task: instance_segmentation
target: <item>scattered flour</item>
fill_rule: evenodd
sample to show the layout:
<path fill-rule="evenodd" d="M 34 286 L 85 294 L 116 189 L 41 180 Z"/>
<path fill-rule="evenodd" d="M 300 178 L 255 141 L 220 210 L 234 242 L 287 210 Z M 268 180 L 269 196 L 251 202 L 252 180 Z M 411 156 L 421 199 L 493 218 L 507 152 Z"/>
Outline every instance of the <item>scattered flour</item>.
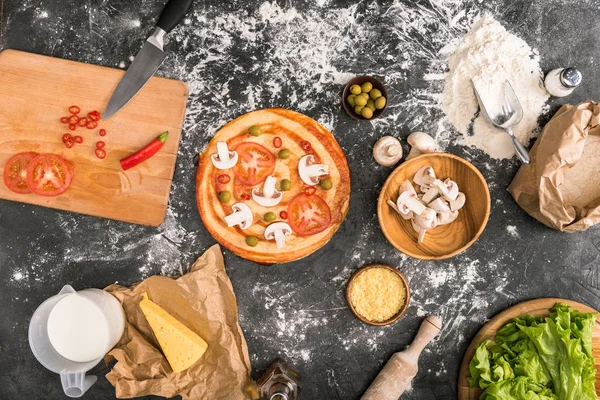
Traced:
<path fill-rule="evenodd" d="M 559 187 L 566 203 L 578 207 L 584 207 L 594 200 L 600 198 L 600 165 L 597 160 L 600 160 L 600 137 L 593 135 L 589 135 L 586 142 L 581 158 L 575 165 L 567 170 L 564 175 L 563 184 Z"/>
<path fill-rule="evenodd" d="M 506 228 L 507 232 L 513 237 L 518 238 L 519 236 L 519 234 L 517 230 L 517 227 L 512 225 L 507 225 Z"/>
<path fill-rule="evenodd" d="M 537 119 L 542 112 L 546 111 L 545 104 L 549 96 L 543 85 L 543 76 L 539 64 L 540 57 L 525 41 L 510 33 L 490 15 L 486 14 L 474 23 L 470 32 L 462 38 L 455 51 L 448 59 L 449 69 L 443 93 L 443 109 L 456 129 L 463 134 L 463 144 L 481 149 L 493 158 L 501 159 L 513 157 L 515 151 L 507 134 L 491 126 L 481 113 L 477 115 L 478 103 L 471 83 L 475 84 L 490 113 L 500 112 L 504 94 L 503 85 L 506 80 L 510 81 L 522 105 L 524 114 L 523 119 L 514 130 L 514 134 L 525 145 L 538 131 Z M 473 134 L 469 132 L 471 127 Z"/>

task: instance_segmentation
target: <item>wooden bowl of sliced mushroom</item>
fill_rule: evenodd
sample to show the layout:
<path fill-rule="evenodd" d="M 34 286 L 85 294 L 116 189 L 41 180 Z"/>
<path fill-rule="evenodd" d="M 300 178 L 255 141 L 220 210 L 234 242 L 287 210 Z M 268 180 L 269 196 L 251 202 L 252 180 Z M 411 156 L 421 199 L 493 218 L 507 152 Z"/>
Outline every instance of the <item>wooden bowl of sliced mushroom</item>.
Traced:
<path fill-rule="evenodd" d="M 393 171 L 383 186 L 378 201 L 378 216 L 381 228 L 385 236 L 395 248 L 412 257 L 427 260 L 439 260 L 451 257 L 465 250 L 473 244 L 482 233 L 488 221 L 491 206 L 489 189 L 484 177 L 471 163 L 455 155 L 444 153 L 430 153 L 418 156 L 403 163 Z"/>

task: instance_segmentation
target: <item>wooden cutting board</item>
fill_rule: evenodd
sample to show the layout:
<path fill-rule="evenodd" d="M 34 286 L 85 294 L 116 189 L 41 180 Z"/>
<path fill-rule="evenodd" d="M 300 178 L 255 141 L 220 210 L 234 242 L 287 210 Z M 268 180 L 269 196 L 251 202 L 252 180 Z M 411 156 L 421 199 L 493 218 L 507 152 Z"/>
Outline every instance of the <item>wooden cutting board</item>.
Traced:
<path fill-rule="evenodd" d="M 157 226 L 161 224 L 165 217 L 189 90 L 183 82 L 155 77 L 150 80 L 130 103 L 107 121 L 99 121 L 98 129 L 90 130 L 80 127 L 74 132 L 69 131 L 68 126 L 61 123 L 59 118 L 69 115 L 68 106 L 77 104 L 85 114 L 93 110 L 103 112 L 113 92 L 125 71 L 6 49 L 0 55 L 0 168 L 4 168 L 6 161 L 15 153 L 27 151 L 58 153 L 75 164 L 75 174 L 70 188 L 58 197 L 44 197 L 33 194 L 17 194 L 10 191 L 0 181 L 0 198 L 139 224 Z M 163 148 L 149 160 L 125 172 L 120 167 L 119 160 L 148 144 L 163 131 L 169 131 L 169 136 Z M 61 141 L 62 135 L 67 132 L 83 136 L 84 142 L 68 150 Z M 102 161 L 94 155 L 95 143 L 102 139 L 106 144 L 107 157 Z M 107 131 L 107 135 L 101 138 L 98 132 L 101 127 Z"/>
<path fill-rule="evenodd" d="M 554 298 L 541 298 L 520 303 L 503 311 L 490 320 L 477 334 L 469 346 L 463 359 L 459 373 L 458 390 L 458 400 L 474 400 L 478 399 L 482 391 L 476 388 L 472 389 L 470 388 L 466 377 L 470 376 L 469 368 L 469 364 L 473 356 L 478 345 L 488 339 L 493 339 L 498 329 L 514 318 L 524 314 L 543 317 L 548 316 L 550 307 L 551 309 L 556 302 L 562 302 L 581 312 L 599 312 L 592 308 L 583 304 L 577 302 L 564 299 Z M 592 353 L 595 361 L 594 365 L 597 370 L 595 386 L 596 386 L 596 393 L 600 393 L 600 315 L 597 315 L 592 334 Z"/>

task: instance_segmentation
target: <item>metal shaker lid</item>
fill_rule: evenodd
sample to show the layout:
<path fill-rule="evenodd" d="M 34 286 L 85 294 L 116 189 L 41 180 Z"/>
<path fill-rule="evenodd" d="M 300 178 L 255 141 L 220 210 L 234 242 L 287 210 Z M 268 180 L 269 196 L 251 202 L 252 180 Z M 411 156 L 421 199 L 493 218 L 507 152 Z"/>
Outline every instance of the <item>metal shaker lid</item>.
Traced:
<path fill-rule="evenodd" d="M 560 81 L 562 85 L 568 88 L 574 88 L 580 85 L 582 81 L 582 75 L 580 71 L 573 67 L 569 67 L 562 70 L 560 74 Z"/>

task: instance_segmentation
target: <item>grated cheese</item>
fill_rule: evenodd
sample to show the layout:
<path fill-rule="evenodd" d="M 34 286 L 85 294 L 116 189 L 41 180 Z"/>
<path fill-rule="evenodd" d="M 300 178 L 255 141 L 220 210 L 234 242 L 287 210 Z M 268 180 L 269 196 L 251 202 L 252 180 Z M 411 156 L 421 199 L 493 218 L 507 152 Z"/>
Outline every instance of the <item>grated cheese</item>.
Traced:
<path fill-rule="evenodd" d="M 349 292 L 349 299 L 356 312 L 369 321 L 378 322 L 383 322 L 390 319 L 399 312 L 406 302 L 407 292 L 405 285 L 401 278 L 393 272 L 382 267 L 368 269 L 361 273 L 354 279 Z"/>

